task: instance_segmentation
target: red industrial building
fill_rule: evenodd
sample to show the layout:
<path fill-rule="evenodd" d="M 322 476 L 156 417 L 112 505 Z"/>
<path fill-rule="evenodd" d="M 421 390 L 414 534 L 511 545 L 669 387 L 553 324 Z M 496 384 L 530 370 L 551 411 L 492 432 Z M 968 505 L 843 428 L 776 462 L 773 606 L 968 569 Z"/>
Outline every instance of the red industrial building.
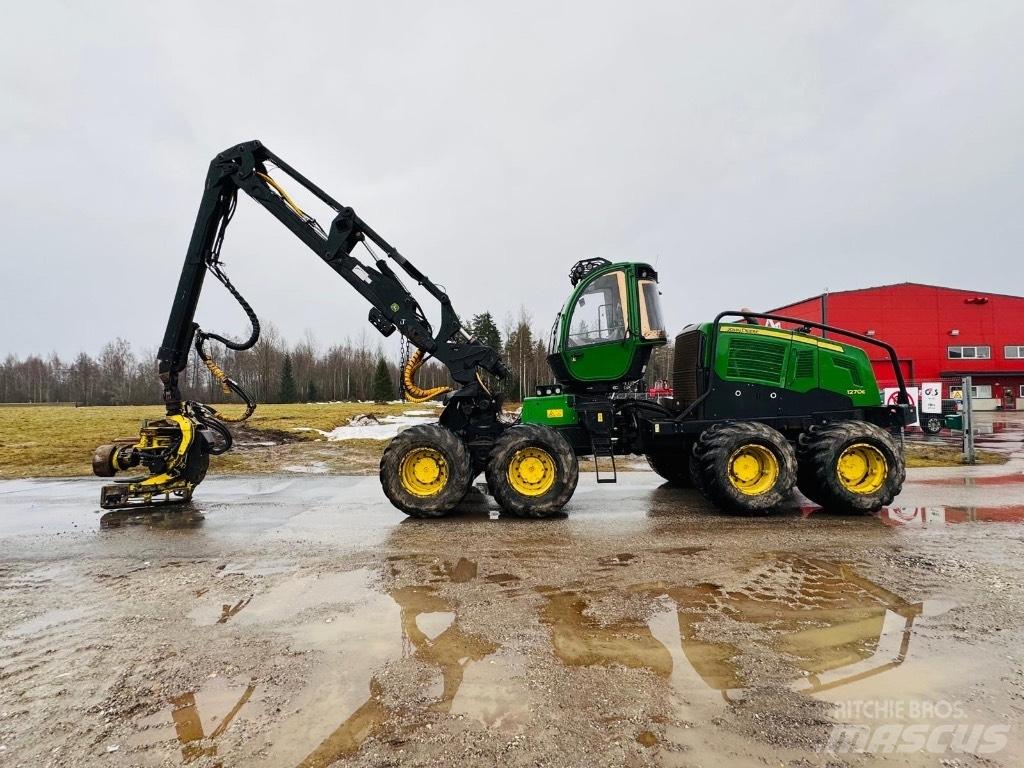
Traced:
<path fill-rule="evenodd" d="M 878 338 L 892 345 L 897 351 L 905 378 L 915 383 L 945 380 L 943 398 L 953 398 L 951 378 L 971 375 L 975 407 L 981 409 L 1024 409 L 1024 297 L 1006 295 L 913 283 L 897 284 L 823 294 L 775 309 L 771 312 L 822 323 Z M 895 385 L 891 365 L 878 348 L 866 350 L 874 364 L 880 387 Z"/>

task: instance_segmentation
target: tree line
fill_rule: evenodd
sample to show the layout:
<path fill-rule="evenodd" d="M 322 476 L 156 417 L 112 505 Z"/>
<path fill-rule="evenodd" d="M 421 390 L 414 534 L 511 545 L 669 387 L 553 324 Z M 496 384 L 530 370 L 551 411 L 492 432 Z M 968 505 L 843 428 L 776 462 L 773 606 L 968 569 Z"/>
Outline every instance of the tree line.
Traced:
<path fill-rule="evenodd" d="M 348 400 L 391 400 L 400 396 L 400 361 L 394 352 L 387 354 L 378 339 L 371 342 L 367 331 L 356 340 L 321 348 L 312 334 L 292 345 L 286 342 L 272 325 L 264 327 L 259 342 L 250 350 L 239 352 L 210 344 L 218 365 L 259 402 L 314 402 Z M 105 344 L 96 357 L 83 352 L 70 361 L 53 354 L 46 357 L 32 354 L 23 360 L 10 354 L 0 365 L 0 403 L 73 402 L 82 405 L 156 404 L 162 402 L 162 390 L 156 375 L 156 350 L 144 350 L 137 355 L 127 340 L 120 338 Z M 532 317 L 522 308 L 517 316 L 508 316 L 500 329 L 489 311 L 478 314 L 465 324 L 477 339 L 502 351 L 512 373 L 499 387 L 509 402 L 533 394 L 537 385 L 553 381 L 547 362 L 547 343 L 532 329 Z M 194 350 L 178 381 L 186 397 L 210 403 L 230 402 L 233 396 L 225 396 Z M 425 388 L 452 384 L 445 368 L 430 360 L 421 367 L 415 381 Z M 670 377 L 671 350 L 663 348 L 656 350 L 645 377 L 648 382 Z"/>

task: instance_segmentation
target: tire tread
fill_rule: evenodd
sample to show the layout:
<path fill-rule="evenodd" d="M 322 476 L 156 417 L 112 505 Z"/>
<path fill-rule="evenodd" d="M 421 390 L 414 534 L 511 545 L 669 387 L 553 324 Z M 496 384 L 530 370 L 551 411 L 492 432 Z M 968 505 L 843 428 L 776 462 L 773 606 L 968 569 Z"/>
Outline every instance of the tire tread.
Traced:
<path fill-rule="evenodd" d="M 472 462 L 470 454 L 464 443 L 455 433 L 439 424 L 434 423 L 413 426 L 397 434 L 387 445 L 380 461 L 380 481 L 385 494 L 393 505 L 409 516 L 420 518 L 433 518 L 442 517 L 453 509 L 465 495 L 472 479 Z M 399 470 L 402 456 L 410 450 L 419 447 L 433 447 L 444 455 L 449 465 L 449 486 L 435 497 L 417 497 L 405 491 L 401 483 Z"/>

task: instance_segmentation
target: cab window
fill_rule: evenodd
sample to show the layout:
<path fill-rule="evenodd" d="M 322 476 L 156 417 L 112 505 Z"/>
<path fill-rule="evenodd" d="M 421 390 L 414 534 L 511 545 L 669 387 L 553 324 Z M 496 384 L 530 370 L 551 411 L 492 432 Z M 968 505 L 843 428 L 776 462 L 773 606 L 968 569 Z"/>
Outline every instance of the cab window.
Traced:
<path fill-rule="evenodd" d="M 618 271 L 603 275 L 593 280 L 578 297 L 573 307 L 569 322 L 568 347 L 577 347 L 606 342 L 623 340 L 626 336 L 627 320 L 625 280 L 624 272 Z"/>
<path fill-rule="evenodd" d="M 658 286 L 654 280 L 639 280 L 639 298 L 641 322 L 641 333 L 645 339 L 657 339 L 666 337 L 666 332 L 661 313 Z"/>
<path fill-rule="evenodd" d="M 547 347 L 548 354 L 552 354 L 558 350 L 558 335 L 562 317 L 562 313 L 560 311 L 556 316 L 556 317 L 551 329 L 549 338 L 548 349 Z"/>

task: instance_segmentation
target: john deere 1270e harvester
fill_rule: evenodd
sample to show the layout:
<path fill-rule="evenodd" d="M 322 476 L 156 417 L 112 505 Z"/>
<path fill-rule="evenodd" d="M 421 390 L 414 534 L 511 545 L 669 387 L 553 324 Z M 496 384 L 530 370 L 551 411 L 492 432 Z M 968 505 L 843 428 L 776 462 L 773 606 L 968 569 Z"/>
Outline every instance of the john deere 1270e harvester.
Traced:
<path fill-rule="evenodd" d="M 642 376 L 653 349 L 667 342 L 660 314 L 656 272 L 648 265 L 593 259 L 576 263 L 569 276 L 574 289 L 552 328 L 548 360 L 557 382 L 524 402 L 522 422 L 557 429 L 576 455 L 611 456 L 644 454 L 653 469 L 670 483 L 696 487 L 720 508 L 731 511 L 767 510 L 781 503 L 795 486 L 816 503 L 843 511 L 871 511 L 891 502 L 901 489 L 905 473 L 902 454 L 891 432 L 915 420 L 894 350 L 884 342 L 829 326 L 781 316 L 740 311 L 722 312 L 711 322 L 688 327 L 675 338 L 672 397 L 654 401 L 631 393 L 630 383 Z M 872 365 L 864 351 L 850 340 L 882 350 L 890 361 L 900 388 L 897 405 L 882 405 Z M 796 330 L 761 326 L 759 320 L 796 325 Z"/>
<path fill-rule="evenodd" d="M 519 419 L 504 416 L 500 394 L 490 391 L 481 372 L 502 380 L 509 373 L 499 353 L 463 330 L 447 294 L 358 217 L 261 144 L 253 140 L 228 149 L 213 160 L 158 358 L 167 416 L 144 425 L 139 438 L 99 446 L 92 457 L 95 474 L 108 477 L 124 470 L 144 474 L 103 487 L 100 506 L 111 509 L 187 501 L 206 474 L 210 457 L 232 447 L 227 419 L 211 406 L 182 398 L 177 382 L 193 346 L 225 391 L 243 398 L 246 419 L 257 406 L 241 387 L 220 369 L 207 346 L 211 339 L 238 351 L 253 347 L 260 333 L 258 318 L 225 274 L 219 252 L 240 189 L 268 210 L 370 303 L 369 322 L 386 337 L 397 330 L 416 349 L 403 370 L 403 388 L 414 401 L 444 395 L 446 403 L 437 423 L 405 429 L 387 445 L 379 467 L 383 490 L 394 506 L 415 517 L 437 517 L 453 510 L 480 473 L 504 513 L 540 518 L 558 513 L 576 490 L 579 456 L 611 459 L 611 469 L 596 481 L 615 482 L 615 456 L 645 455 L 652 468 L 670 483 L 695 486 L 720 509 L 739 512 L 766 511 L 782 502 L 795 486 L 816 503 L 841 511 L 871 511 L 891 502 L 904 481 L 904 459 L 890 432 L 916 420 L 893 348 L 878 340 L 821 324 L 744 311 L 722 312 L 711 322 L 687 328 L 675 338 L 674 398 L 649 399 L 640 385 L 653 349 L 666 343 L 656 273 L 648 264 L 590 259 L 577 263 L 570 272 L 572 290 L 552 329 L 548 360 L 555 380 L 524 401 Z M 212 274 L 238 301 L 253 325 L 248 339 L 240 342 L 200 329 L 194 319 L 206 273 Z M 327 229 L 307 214 L 271 175 L 274 167 L 336 212 Z M 891 362 L 900 391 L 895 405 L 883 405 L 870 360 L 858 344 L 883 351 Z M 425 391 L 415 384 L 416 372 L 426 359 L 437 360 L 449 370 L 454 386 Z M 440 303 L 441 325 L 435 332 L 392 264 Z M 797 326 L 795 330 L 761 326 L 759 320 Z M 352 254 L 359 245 L 371 258 L 363 261 Z"/>

